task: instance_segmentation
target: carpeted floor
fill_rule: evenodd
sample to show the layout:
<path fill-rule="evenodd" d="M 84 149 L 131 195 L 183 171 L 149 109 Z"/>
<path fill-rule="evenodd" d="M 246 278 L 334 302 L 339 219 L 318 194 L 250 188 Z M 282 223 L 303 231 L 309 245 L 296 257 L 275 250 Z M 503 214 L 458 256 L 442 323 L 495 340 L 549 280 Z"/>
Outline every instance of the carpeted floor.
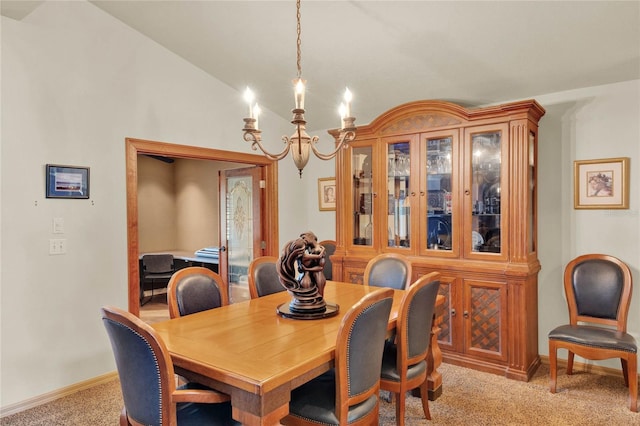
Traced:
<path fill-rule="evenodd" d="M 430 403 L 432 422 L 423 419 L 421 404 L 419 398 L 407 397 L 407 425 L 550 425 L 640 425 L 640 413 L 632 413 L 628 406 L 628 391 L 621 378 L 580 372 L 566 377 L 564 368 L 559 371 L 557 394 L 550 394 L 548 386 L 548 366 L 542 365 L 529 383 L 518 382 L 498 376 L 459 367 L 443 364 L 440 369 L 443 376 L 443 394 L 439 399 Z M 122 405 L 119 381 L 110 382 L 1 419 L 0 424 L 5 425 L 53 426 L 58 425 L 108 426 L 117 425 Z M 382 400 L 381 405 L 380 426 L 395 425 L 395 406 Z"/>

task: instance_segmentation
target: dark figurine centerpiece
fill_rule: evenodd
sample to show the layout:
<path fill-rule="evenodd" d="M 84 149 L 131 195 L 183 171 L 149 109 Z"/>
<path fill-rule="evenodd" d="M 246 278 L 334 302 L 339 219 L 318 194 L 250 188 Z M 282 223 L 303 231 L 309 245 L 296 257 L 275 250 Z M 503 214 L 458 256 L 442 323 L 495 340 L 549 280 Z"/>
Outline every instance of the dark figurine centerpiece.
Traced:
<path fill-rule="evenodd" d="M 280 281 L 292 297 L 291 303 L 279 305 L 277 311 L 280 315 L 288 318 L 303 319 L 314 319 L 330 317 L 337 314 L 339 310 L 338 306 L 325 302 L 323 295 L 326 281 L 323 271 L 325 260 L 325 248 L 319 244 L 316 235 L 308 230 L 297 238 L 286 243 L 278 260 L 276 266 Z"/>

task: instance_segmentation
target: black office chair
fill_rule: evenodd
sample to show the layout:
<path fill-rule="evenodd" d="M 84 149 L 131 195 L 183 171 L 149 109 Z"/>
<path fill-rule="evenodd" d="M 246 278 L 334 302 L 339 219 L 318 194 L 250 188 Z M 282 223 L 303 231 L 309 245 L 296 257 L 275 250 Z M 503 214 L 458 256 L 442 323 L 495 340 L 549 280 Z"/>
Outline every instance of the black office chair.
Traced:
<path fill-rule="evenodd" d="M 252 299 L 287 290 L 280 282 L 276 267 L 277 257 L 271 256 L 263 256 L 253 259 L 250 263 L 248 273 L 248 285 L 251 299 Z"/>
<path fill-rule="evenodd" d="M 380 388 L 396 394 L 396 424 L 402 426 L 405 422 L 405 398 L 406 392 L 419 387 L 425 419 L 431 419 L 428 403 L 427 363 L 426 358 L 431 336 L 431 329 L 440 282 L 438 271 L 423 276 L 410 286 L 403 298 L 398 315 L 397 321 L 395 342 L 389 341 L 385 342 L 385 350 L 383 356 Z"/>
<path fill-rule="evenodd" d="M 148 254 L 142 256 L 142 277 L 140 295 L 141 306 L 153 299 L 153 294 L 156 287 L 156 282 L 160 282 L 163 287 L 167 285 L 171 277 L 175 271 L 174 258 L 172 254 Z M 151 283 L 151 295 L 145 302 L 144 297 L 144 290 L 147 283 Z"/>
<path fill-rule="evenodd" d="M 221 276 L 207 268 L 194 266 L 181 269 L 174 273 L 170 280 L 168 285 L 167 296 L 170 318 L 175 318 L 219 307 L 229 305 L 229 299 L 227 286 Z"/>
<path fill-rule="evenodd" d="M 393 299 L 393 291 L 389 289 L 380 289 L 365 296 L 347 312 L 342 321 L 337 337 L 335 353 L 335 368 L 293 390 L 289 406 L 289 415 L 280 422 L 285 425 L 378 425 L 380 370 L 385 337 Z"/>
<path fill-rule="evenodd" d="M 130 313 L 114 307 L 102 307 L 102 318 L 112 346 L 120 381 L 124 404 L 120 419 L 120 425 L 155 425 L 162 426 L 215 424 L 216 425 L 240 425 L 231 418 L 231 407 L 228 396 L 198 384 L 189 383 L 176 389 L 173 364 L 169 353 L 164 343 L 150 326 Z"/>
<path fill-rule="evenodd" d="M 408 288 L 411 283 L 412 275 L 412 266 L 408 258 L 403 255 L 394 253 L 384 253 L 376 256 L 367 263 L 364 273 L 364 284 L 369 286 L 382 287 L 388 287 L 400 290 L 404 290 Z"/>
<path fill-rule="evenodd" d="M 333 240 L 323 240 L 318 243 L 325 248 L 325 262 L 323 272 L 326 280 L 333 280 L 332 271 L 332 262 L 330 258 L 335 252 L 337 243 Z"/>
<path fill-rule="evenodd" d="M 615 257 L 601 254 L 588 254 L 580 256 L 568 263 L 564 273 L 564 287 L 569 313 L 569 323 L 555 328 L 548 334 L 550 374 L 550 393 L 556 393 L 557 363 L 557 349 L 564 349 L 568 350 L 567 374 L 571 376 L 573 369 L 574 353 L 584 358 L 597 360 L 620 357 L 625 384 L 629 389 L 630 411 L 637 412 L 638 385 L 637 372 L 637 345 L 633 336 L 626 332 L 627 326 L 627 319 L 632 293 L 632 277 L 629 267 L 623 262 Z"/>

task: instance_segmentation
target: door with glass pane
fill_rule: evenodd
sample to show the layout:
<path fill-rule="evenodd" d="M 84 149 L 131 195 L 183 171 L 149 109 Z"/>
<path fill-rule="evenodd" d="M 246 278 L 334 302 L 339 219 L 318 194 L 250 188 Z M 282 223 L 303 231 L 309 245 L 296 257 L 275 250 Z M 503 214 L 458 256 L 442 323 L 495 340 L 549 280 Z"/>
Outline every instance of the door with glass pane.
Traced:
<path fill-rule="evenodd" d="M 374 191 L 373 169 L 374 159 L 374 152 L 372 142 L 366 142 L 364 143 L 354 143 L 351 150 L 350 165 L 352 183 L 351 188 L 351 206 L 353 214 L 351 225 L 351 240 L 354 246 L 367 247 L 373 247 L 375 235 L 374 229 L 374 199 L 377 195 Z"/>
<path fill-rule="evenodd" d="M 264 243 L 261 214 L 263 202 L 263 196 L 260 183 L 262 178 L 262 166 L 240 169 L 220 171 L 220 238 L 221 242 L 220 265 L 220 275 L 227 280 L 231 303 L 249 299 L 248 286 L 248 267 L 251 260 L 262 255 L 262 250 Z"/>
<path fill-rule="evenodd" d="M 421 199 L 420 222 L 422 226 L 420 236 L 420 254 L 432 256 L 457 257 L 459 253 L 460 219 L 460 199 L 458 187 L 459 165 L 459 134 L 458 129 L 426 133 L 421 135 L 421 174 L 420 191 Z"/>
<path fill-rule="evenodd" d="M 417 229 L 418 224 L 416 220 L 417 208 L 417 190 L 416 183 L 417 167 L 411 160 L 413 150 L 418 148 L 415 141 L 418 139 L 413 135 L 408 137 L 396 137 L 383 140 L 385 152 L 386 174 L 386 190 L 383 196 L 385 226 L 382 230 L 386 232 L 383 239 L 384 244 L 387 248 L 397 250 L 406 254 L 412 254 L 415 245 L 411 237 L 417 235 L 414 229 Z"/>
<path fill-rule="evenodd" d="M 507 216 L 508 202 L 508 171 L 505 165 L 508 163 L 507 125 L 502 126 L 475 128 L 468 131 L 466 136 L 467 150 L 466 166 L 468 187 L 465 202 L 466 227 L 465 231 L 470 238 L 466 238 L 465 253 L 466 257 L 472 257 L 506 259 L 507 253 L 503 248 L 506 244 L 508 236 L 508 222 L 501 219 Z"/>

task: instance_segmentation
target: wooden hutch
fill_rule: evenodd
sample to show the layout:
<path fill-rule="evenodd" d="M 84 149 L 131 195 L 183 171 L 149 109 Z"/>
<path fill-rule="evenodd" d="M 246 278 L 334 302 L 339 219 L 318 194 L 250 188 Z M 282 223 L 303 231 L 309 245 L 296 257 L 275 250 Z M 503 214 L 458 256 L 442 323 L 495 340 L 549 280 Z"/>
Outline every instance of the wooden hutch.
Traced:
<path fill-rule="evenodd" d="M 402 253 L 412 260 L 414 279 L 433 271 L 441 272 L 441 294 L 445 296 L 445 312 L 438 340 L 446 362 L 506 376 L 517 380 L 528 381 L 539 365 L 537 276 L 540 268 L 537 252 L 537 152 L 538 122 L 546 111 L 534 100 L 527 100 L 472 110 L 445 101 L 419 101 L 403 104 L 386 112 L 367 125 L 358 127 L 356 140 L 338 154 L 336 165 L 337 205 L 336 253 L 332 257 L 334 279 L 361 284 L 365 267 L 370 258 L 382 252 Z M 329 131 L 336 138 L 337 131 Z"/>

